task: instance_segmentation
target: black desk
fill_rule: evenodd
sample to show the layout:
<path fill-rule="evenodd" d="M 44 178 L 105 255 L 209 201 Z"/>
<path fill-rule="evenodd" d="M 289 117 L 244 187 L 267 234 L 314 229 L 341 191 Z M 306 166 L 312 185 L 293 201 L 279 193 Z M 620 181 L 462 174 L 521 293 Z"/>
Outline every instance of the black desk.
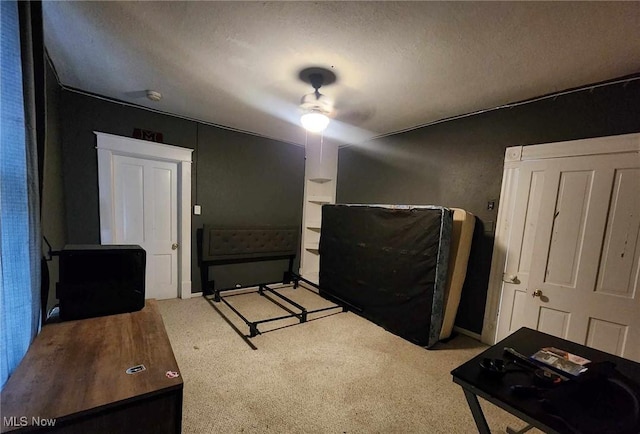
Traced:
<path fill-rule="evenodd" d="M 504 355 L 504 347 L 511 347 L 525 356 L 530 356 L 541 348 L 551 346 L 562 349 L 589 359 L 592 363 L 610 361 L 616 364 L 616 376 L 621 375 L 631 380 L 632 388 L 640 383 L 640 364 L 606 353 L 527 328 L 522 328 L 452 371 L 453 381 L 461 386 L 475 420 L 479 434 L 491 434 L 478 400 L 478 396 L 502 408 L 533 426 L 547 433 L 569 433 L 581 432 L 570 428 L 562 419 L 549 412 L 548 403 L 544 403 L 545 395 L 558 397 L 562 387 L 576 387 L 576 380 L 571 380 L 558 386 L 549 392 L 544 392 L 538 397 L 528 397 L 516 396 L 509 387 L 513 385 L 533 386 L 533 376 L 530 371 L 510 372 L 501 377 L 492 376 L 480 367 L 480 362 L 485 358 L 510 360 Z M 640 397 L 636 392 L 636 399 L 631 399 L 631 406 L 636 406 L 635 414 L 631 416 L 636 422 L 636 427 L 629 432 L 640 432 L 640 419 L 637 408 Z M 584 415 L 585 419 L 590 416 Z"/>

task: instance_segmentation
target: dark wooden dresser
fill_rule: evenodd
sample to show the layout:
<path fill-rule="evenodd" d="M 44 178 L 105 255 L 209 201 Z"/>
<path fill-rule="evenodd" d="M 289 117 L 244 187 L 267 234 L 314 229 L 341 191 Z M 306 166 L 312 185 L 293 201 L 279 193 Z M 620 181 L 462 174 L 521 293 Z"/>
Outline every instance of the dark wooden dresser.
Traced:
<path fill-rule="evenodd" d="M 110 433 L 181 433 L 183 383 L 181 375 L 173 378 L 179 370 L 155 300 L 147 300 L 142 311 L 46 325 L 34 341 L 23 360 L 10 378 L 1 393 L 1 432 Z M 128 374 L 127 369 L 144 364 L 144 369 Z"/>

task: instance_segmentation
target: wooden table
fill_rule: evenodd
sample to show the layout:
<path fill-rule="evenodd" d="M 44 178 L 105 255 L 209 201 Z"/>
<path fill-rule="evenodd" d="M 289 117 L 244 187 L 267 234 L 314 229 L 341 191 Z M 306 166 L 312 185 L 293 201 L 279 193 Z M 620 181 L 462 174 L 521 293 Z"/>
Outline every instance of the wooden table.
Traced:
<path fill-rule="evenodd" d="M 34 341 L 23 360 L 10 378 L 1 394 L 2 433 L 36 432 L 42 430 L 59 433 L 179 433 L 181 429 L 183 382 L 181 377 L 169 378 L 167 371 L 180 373 L 155 300 L 147 300 L 143 310 L 135 312 L 46 325 Z M 145 369 L 131 374 L 125 372 L 136 365 L 144 365 Z"/>

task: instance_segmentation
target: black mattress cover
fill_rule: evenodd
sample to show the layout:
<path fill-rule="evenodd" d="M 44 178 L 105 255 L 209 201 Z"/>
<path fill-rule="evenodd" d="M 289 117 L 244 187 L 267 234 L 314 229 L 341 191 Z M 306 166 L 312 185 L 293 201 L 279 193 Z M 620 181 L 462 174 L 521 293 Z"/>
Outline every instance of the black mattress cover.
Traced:
<path fill-rule="evenodd" d="M 444 299 L 452 221 L 452 211 L 444 207 L 410 206 L 324 205 L 322 209 L 322 224 L 319 250 L 320 256 L 319 286 L 322 295 L 329 298 L 341 299 L 361 310 L 356 312 L 391 332 L 417 344 L 429 347 L 438 341 L 444 313 Z"/>

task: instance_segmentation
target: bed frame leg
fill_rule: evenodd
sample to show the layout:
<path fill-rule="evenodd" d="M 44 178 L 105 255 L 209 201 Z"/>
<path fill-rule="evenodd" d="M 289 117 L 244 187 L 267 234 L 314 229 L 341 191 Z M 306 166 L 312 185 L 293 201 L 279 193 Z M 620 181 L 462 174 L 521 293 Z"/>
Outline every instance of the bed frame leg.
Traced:
<path fill-rule="evenodd" d="M 283 284 L 288 284 L 291 282 L 293 274 L 293 264 L 295 257 L 295 255 L 291 255 L 290 257 L 289 255 L 288 268 L 283 274 Z"/>
<path fill-rule="evenodd" d="M 203 297 L 211 294 L 210 287 L 209 289 L 208 268 L 208 264 L 204 263 L 202 263 L 203 264 L 200 264 L 201 271 L 200 275 L 201 277 L 201 285 Z"/>
<path fill-rule="evenodd" d="M 249 327 L 250 337 L 254 337 L 258 335 L 259 333 L 257 326 L 255 323 L 248 323 Z"/>

